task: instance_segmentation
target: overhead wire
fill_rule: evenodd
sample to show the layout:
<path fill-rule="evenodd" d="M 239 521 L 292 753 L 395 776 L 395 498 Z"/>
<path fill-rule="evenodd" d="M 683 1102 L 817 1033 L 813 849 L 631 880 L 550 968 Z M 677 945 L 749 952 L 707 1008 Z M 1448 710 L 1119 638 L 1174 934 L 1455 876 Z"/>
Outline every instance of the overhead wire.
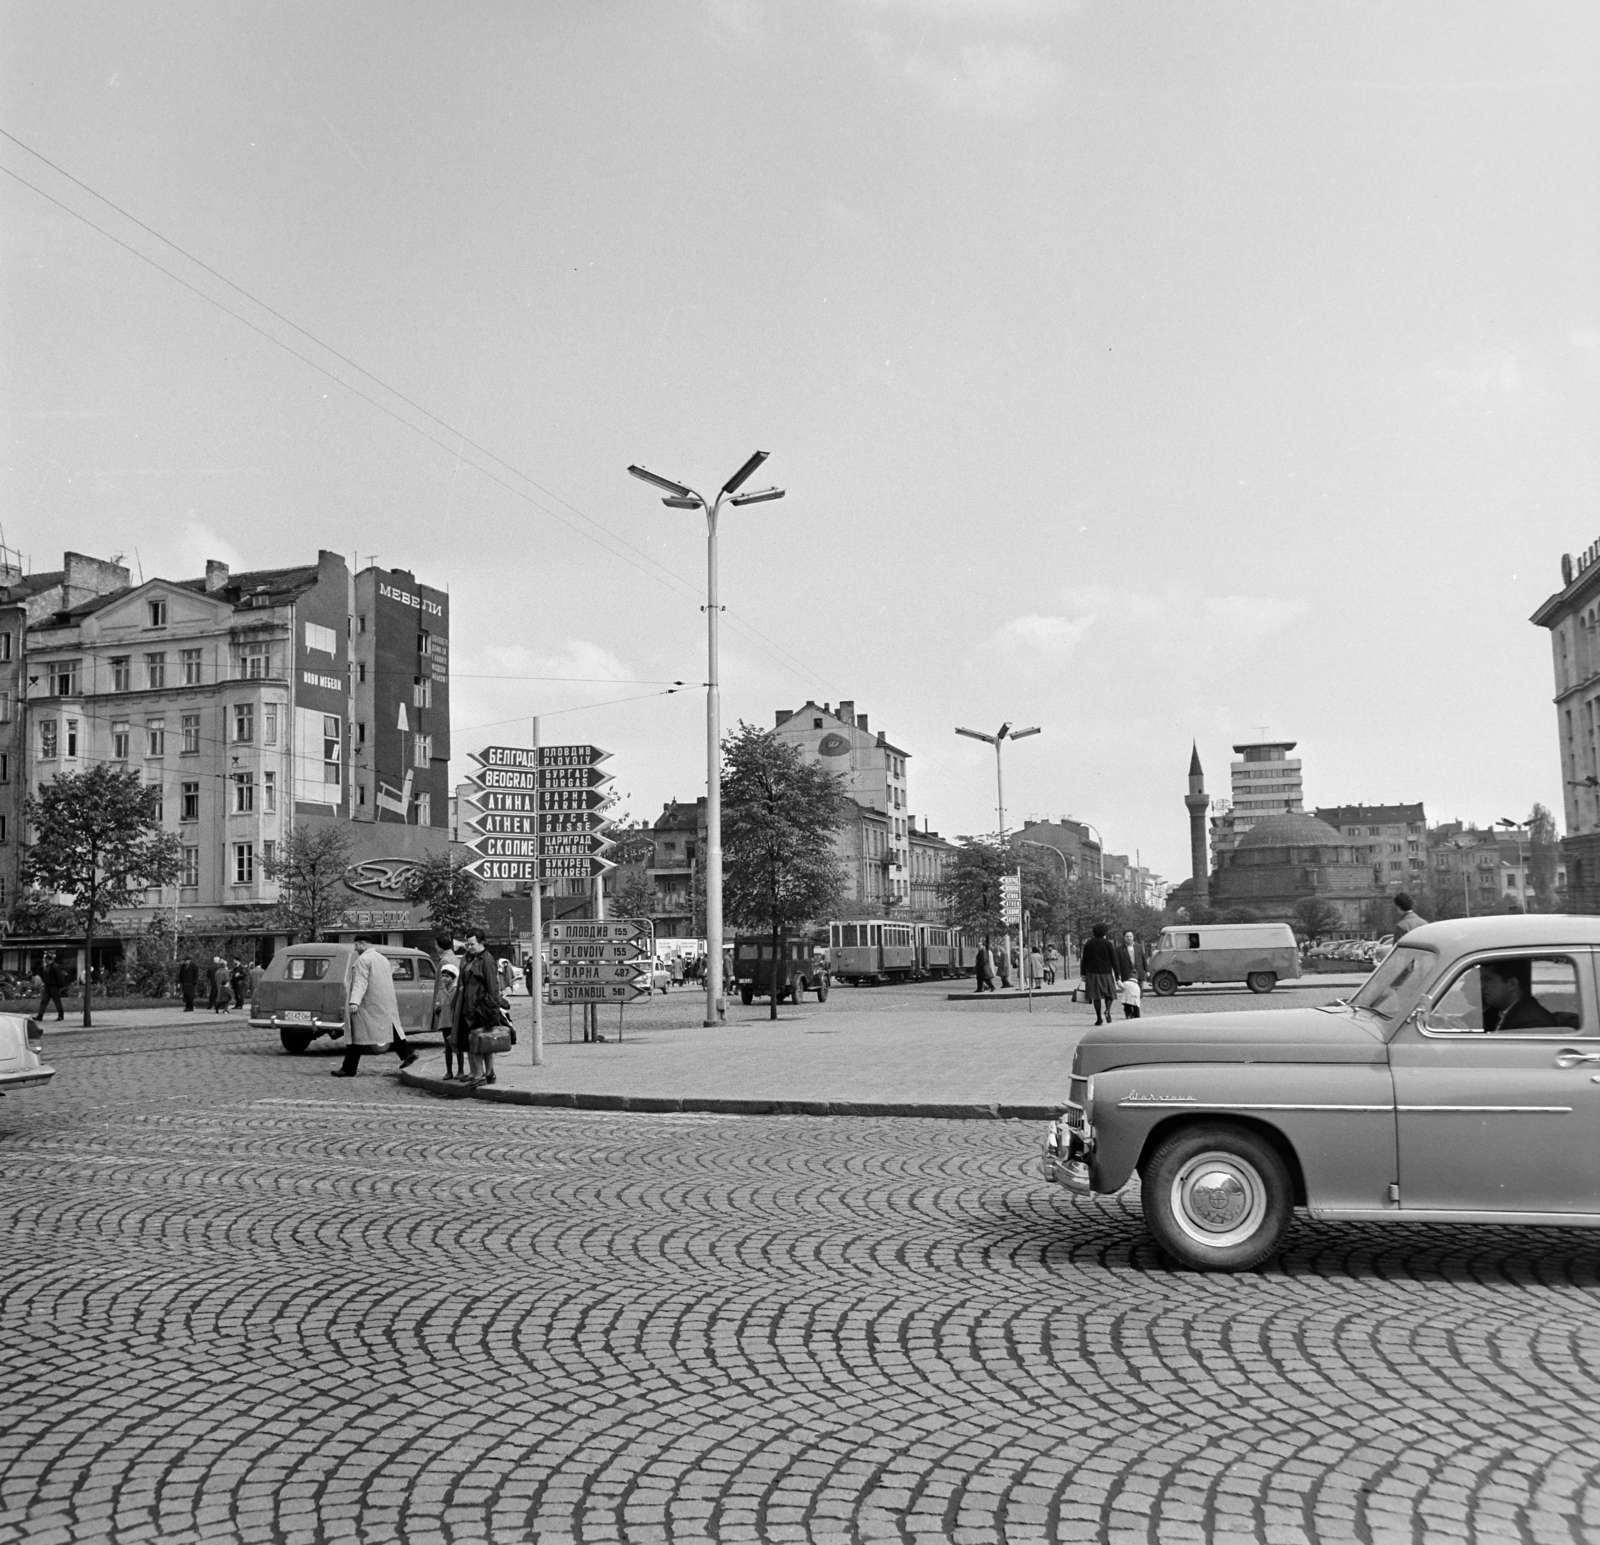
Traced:
<path fill-rule="evenodd" d="M 682 596 L 698 599 L 700 589 L 657 557 L 613 531 L 566 499 L 325 341 L 88 184 L 1 126 L 0 135 L 47 167 L 280 322 L 450 434 L 457 443 L 450 446 L 255 323 L 11 169 L 0 166 L 6 174 L 206 301 L 440 448 L 450 451 L 483 475 L 568 528 L 656 579 Z M 536 499 L 460 453 L 467 446 L 568 509 L 607 540 L 637 554 L 648 567 L 620 553 Z M 795 654 L 740 616 L 723 608 L 731 623 L 804 678 L 820 684 L 822 678 Z"/>

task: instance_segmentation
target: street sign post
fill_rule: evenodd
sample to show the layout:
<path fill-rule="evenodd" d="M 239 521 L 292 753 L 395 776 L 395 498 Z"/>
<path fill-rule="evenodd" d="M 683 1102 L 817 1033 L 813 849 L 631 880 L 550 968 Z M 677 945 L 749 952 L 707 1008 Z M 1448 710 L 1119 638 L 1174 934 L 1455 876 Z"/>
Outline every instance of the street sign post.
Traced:
<path fill-rule="evenodd" d="M 624 919 L 608 919 L 599 921 L 571 920 L 550 923 L 546 929 L 546 939 L 554 946 L 571 942 L 629 942 L 649 939 L 653 941 L 654 929 L 648 920 Z M 552 953 L 558 957 L 558 952 L 553 949 Z"/>
<path fill-rule="evenodd" d="M 552 963 L 549 969 L 549 979 L 552 983 L 605 982 L 635 983 L 645 979 L 650 969 L 649 964 L 633 961 L 563 961 Z"/>
<path fill-rule="evenodd" d="M 639 997 L 648 995 L 651 990 L 648 984 L 629 984 L 617 982 L 601 983 L 567 983 L 552 981 L 548 990 L 550 1003 L 616 1003 L 620 1006 Z"/>

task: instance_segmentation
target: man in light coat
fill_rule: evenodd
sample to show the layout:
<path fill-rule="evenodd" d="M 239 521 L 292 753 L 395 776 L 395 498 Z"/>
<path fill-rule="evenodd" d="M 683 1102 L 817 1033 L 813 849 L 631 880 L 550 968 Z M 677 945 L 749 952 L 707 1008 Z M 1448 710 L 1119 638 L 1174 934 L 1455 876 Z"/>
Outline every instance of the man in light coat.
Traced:
<path fill-rule="evenodd" d="M 331 1076 L 356 1077 L 360 1057 L 367 1052 L 396 1051 L 404 1068 L 416 1060 L 416 1053 L 405 1041 L 389 960 L 369 941 L 362 941 L 355 961 L 349 993 L 349 1039 L 342 1066 Z"/>

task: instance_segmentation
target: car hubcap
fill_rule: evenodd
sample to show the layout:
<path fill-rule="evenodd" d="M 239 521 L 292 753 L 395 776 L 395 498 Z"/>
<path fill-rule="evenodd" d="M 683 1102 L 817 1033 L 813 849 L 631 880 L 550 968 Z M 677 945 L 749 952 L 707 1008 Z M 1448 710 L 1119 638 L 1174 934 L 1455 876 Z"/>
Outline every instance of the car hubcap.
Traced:
<path fill-rule="evenodd" d="M 1259 1227 L 1266 1213 L 1266 1192 L 1261 1177 L 1252 1165 L 1235 1154 L 1215 1152 L 1198 1155 L 1186 1163 L 1174 1179 L 1171 1196 L 1173 1216 L 1184 1233 L 1197 1243 L 1213 1249 L 1227 1248 L 1248 1239 Z"/>

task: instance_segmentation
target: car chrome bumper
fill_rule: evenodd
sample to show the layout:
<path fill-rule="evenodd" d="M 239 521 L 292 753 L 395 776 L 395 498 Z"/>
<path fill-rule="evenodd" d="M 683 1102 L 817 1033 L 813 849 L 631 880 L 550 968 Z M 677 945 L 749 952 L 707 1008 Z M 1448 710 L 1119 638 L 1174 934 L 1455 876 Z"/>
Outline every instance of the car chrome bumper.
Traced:
<path fill-rule="evenodd" d="M 319 1021 L 289 1020 L 278 1016 L 263 1017 L 253 1016 L 247 1021 L 252 1027 L 274 1029 L 290 1028 L 303 1030 L 317 1034 L 323 1034 L 345 1028 L 342 1021 L 325 1022 Z"/>
<path fill-rule="evenodd" d="M 0 1092 L 4 1092 L 17 1088 L 45 1085 L 53 1079 L 56 1070 L 46 1065 L 13 1074 L 0 1074 Z"/>
<path fill-rule="evenodd" d="M 1047 1180 L 1080 1194 L 1088 1194 L 1092 1191 L 1088 1163 L 1083 1159 L 1063 1158 L 1047 1150 L 1042 1159 L 1043 1174 Z"/>

